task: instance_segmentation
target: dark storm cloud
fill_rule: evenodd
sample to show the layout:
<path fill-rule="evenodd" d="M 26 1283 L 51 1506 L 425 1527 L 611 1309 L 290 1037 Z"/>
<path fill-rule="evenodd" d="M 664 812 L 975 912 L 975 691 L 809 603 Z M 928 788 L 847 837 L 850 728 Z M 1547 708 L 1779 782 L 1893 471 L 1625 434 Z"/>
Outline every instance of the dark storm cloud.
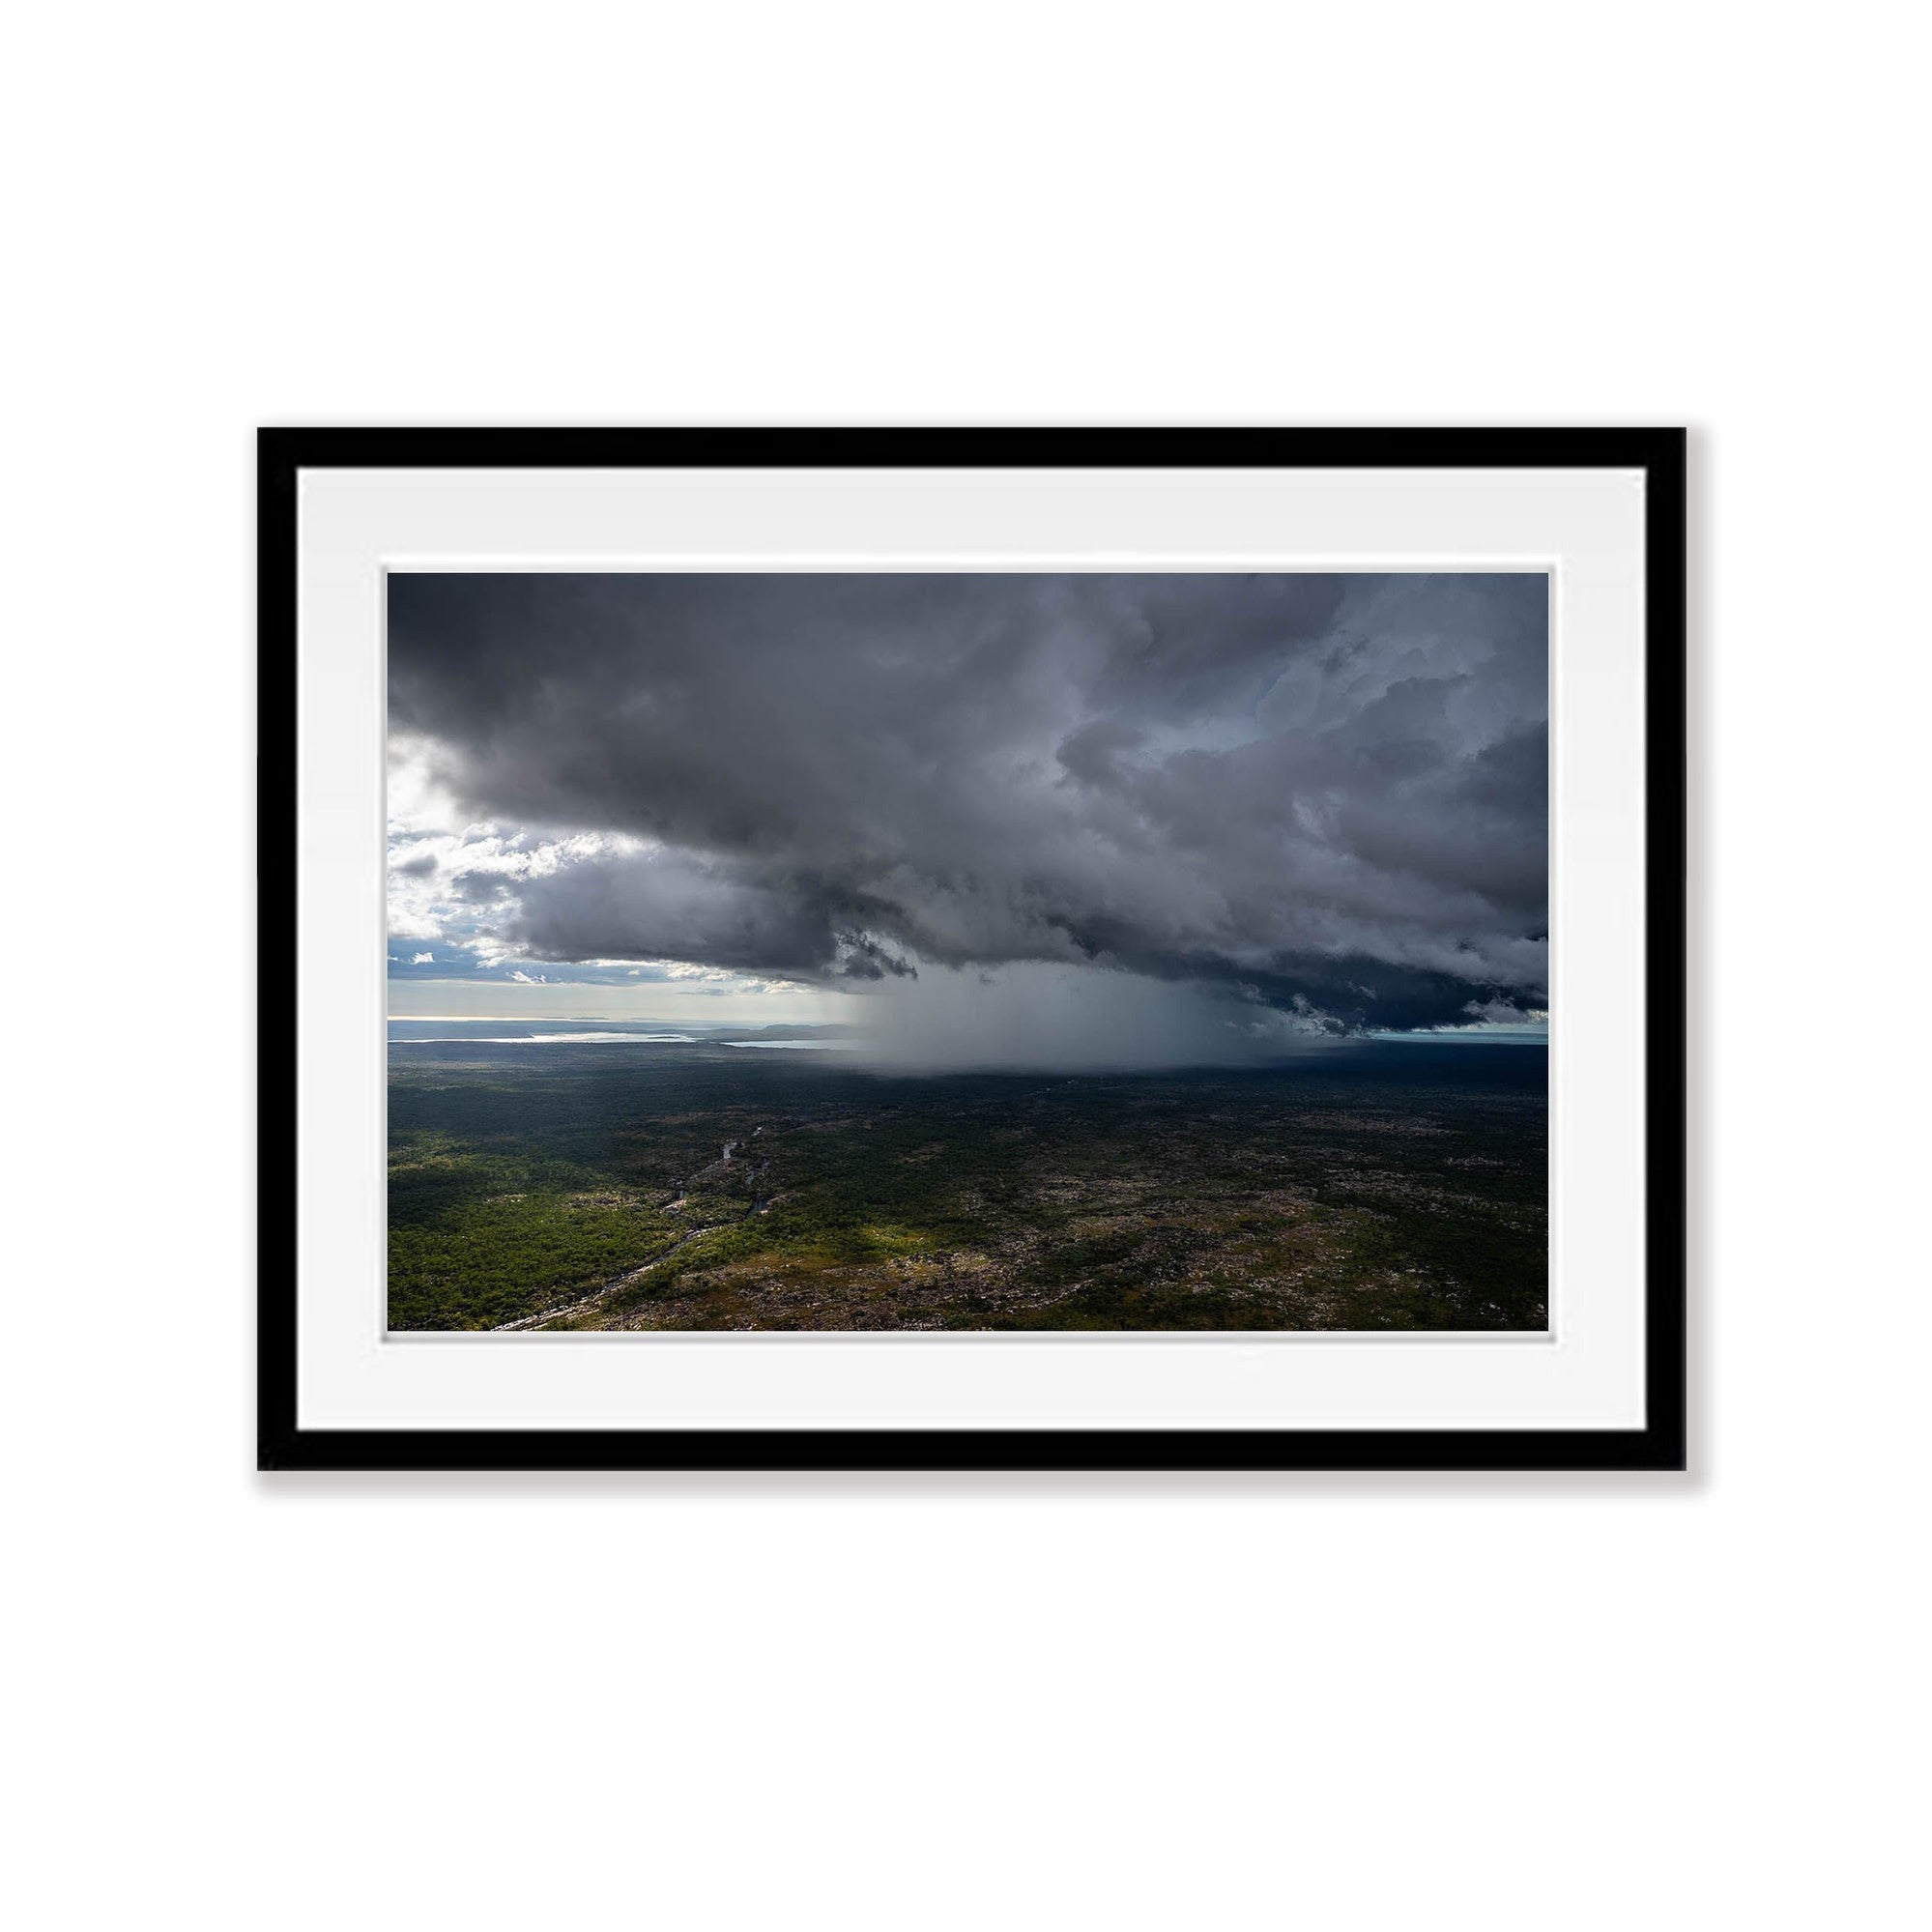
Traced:
<path fill-rule="evenodd" d="M 821 980 L 886 980 L 932 966 L 1091 961 L 1168 980 L 1201 980 L 1340 1027 L 1456 1024 L 1471 1003 L 1545 1004 L 1546 585 L 1543 576 L 395 576 L 390 579 L 390 728 L 425 743 L 438 775 L 476 819 L 554 834 L 595 832 L 642 842 L 487 885 L 489 930 L 540 960 L 666 959 Z"/>

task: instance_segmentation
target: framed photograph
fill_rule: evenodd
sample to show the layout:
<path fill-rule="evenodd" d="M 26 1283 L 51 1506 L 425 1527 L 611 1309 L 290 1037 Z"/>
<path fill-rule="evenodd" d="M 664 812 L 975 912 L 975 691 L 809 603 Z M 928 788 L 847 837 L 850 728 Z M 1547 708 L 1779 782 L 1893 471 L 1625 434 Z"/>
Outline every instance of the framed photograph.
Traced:
<path fill-rule="evenodd" d="M 265 1468 L 1654 1469 L 1686 1463 L 1684 1190 L 1685 439 L 1681 430 L 268 430 L 259 442 L 261 1028 L 260 1465 Z"/>

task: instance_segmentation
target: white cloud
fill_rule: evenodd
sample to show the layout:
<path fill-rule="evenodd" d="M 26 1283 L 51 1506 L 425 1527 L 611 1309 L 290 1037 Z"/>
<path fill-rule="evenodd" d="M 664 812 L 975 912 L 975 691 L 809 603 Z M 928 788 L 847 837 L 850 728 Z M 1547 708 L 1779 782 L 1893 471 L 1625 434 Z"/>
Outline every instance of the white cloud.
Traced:
<path fill-rule="evenodd" d="M 1548 1022 L 1547 1010 L 1543 1008 L 1519 1006 L 1501 999 L 1491 999 L 1483 1002 L 1469 1001 L 1461 1010 L 1477 1025 L 1500 1025 L 1514 1028 L 1546 1028 Z"/>
<path fill-rule="evenodd" d="M 387 926 L 391 940 L 429 941 L 476 952 L 484 965 L 495 966 L 521 955 L 522 947 L 501 941 L 492 927 L 505 891 L 556 876 L 589 860 L 635 857 L 647 849 L 645 843 L 623 834 L 574 832 L 552 836 L 506 830 L 491 821 L 468 823 L 455 830 L 442 828 L 457 816 L 447 796 L 428 777 L 423 741 L 411 739 L 409 755 L 391 757 L 388 859 Z"/>

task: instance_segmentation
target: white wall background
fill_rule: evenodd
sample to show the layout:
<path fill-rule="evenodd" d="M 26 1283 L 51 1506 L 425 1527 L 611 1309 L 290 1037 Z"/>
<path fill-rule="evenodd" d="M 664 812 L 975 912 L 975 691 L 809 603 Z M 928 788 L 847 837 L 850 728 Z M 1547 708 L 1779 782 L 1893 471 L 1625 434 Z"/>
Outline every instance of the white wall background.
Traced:
<path fill-rule="evenodd" d="M 1924 58 L 1905 8 L 911 8 L 43 7 L 9 25 L 4 416 L 9 1197 L 6 1277 L 7 1833 L 0 1895 L 22 1926 L 1894 1926 L 1922 1905 L 1924 1235 L 1925 675 Z M 264 1481 L 251 1474 L 251 429 L 256 422 L 1691 422 L 1695 443 L 1697 1475 L 1689 1481 Z"/>

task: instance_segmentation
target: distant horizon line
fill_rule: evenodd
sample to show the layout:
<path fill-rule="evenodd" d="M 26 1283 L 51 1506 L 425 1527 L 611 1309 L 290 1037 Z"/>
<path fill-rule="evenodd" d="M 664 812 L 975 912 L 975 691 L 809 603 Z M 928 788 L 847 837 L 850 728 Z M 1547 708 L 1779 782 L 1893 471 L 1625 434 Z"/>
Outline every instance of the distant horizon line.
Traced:
<path fill-rule="evenodd" d="M 673 1028 L 709 1032 L 807 1031 L 858 1031 L 843 1023 L 773 1022 L 764 1025 L 589 1014 L 529 1016 L 483 1014 L 386 1014 L 386 1024 L 555 1025 L 591 1024 Z M 1484 1029 L 1454 1029 L 1374 1030 L 1359 1034 L 1326 1036 L 1325 1044 L 1346 1044 L 1350 1038 L 1370 1043 L 1430 1043 L 1511 1046 L 1548 1045 L 1548 1028 Z"/>

